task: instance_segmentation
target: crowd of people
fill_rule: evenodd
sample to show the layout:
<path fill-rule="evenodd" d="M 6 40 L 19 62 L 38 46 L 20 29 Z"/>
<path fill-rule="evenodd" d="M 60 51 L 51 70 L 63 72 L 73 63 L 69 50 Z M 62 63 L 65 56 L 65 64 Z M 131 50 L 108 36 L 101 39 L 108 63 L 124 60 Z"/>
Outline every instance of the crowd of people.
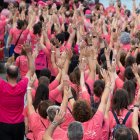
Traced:
<path fill-rule="evenodd" d="M 0 7 L 0 62 L 5 61 L 5 52 L 8 52 L 8 59 L 5 64 L 6 74 L 5 80 L 0 77 L 0 140 L 32 140 L 140 140 L 140 134 L 139 129 L 140 115 L 139 111 L 140 107 L 140 7 L 136 4 L 136 0 L 131 0 L 133 5 L 131 10 L 122 4 L 120 0 L 114 2 L 110 0 L 108 8 L 106 7 L 98 0 L 93 1 L 89 0 L 6 0 Z"/>

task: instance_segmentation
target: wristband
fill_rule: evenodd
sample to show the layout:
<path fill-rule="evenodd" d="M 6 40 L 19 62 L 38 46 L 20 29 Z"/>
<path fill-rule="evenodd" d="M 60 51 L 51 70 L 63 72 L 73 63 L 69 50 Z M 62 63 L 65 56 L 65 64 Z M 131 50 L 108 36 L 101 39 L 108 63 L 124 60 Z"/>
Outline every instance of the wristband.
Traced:
<path fill-rule="evenodd" d="M 52 125 L 57 126 L 58 124 L 55 120 L 54 122 L 53 120 Z"/>
<path fill-rule="evenodd" d="M 32 88 L 31 87 L 27 87 L 27 90 L 31 90 Z"/>
<path fill-rule="evenodd" d="M 74 99 L 73 95 L 72 97 L 70 97 L 68 98 L 68 102 L 72 99 Z"/>

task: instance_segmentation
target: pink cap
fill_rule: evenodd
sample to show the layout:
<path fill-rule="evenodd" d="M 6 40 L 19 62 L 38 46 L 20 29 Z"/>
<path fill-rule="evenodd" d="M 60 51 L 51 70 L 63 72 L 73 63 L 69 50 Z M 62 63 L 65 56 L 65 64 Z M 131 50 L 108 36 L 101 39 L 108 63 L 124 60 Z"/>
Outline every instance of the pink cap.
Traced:
<path fill-rule="evenodd" d="M 85 14 L 91 14 L 91 11 L 90 10 L 86 10 Z"/>
<path fill-rule="evenodd" d="M 2 15 L 6 17 L 8 17 L 10 13 L 11 12 L 7 9 L 3 9 L 1 12 L 1 16 Z"/>
<path fill-rule="evenodd" d="M 47 4 L 45 2 L 41 1 L 39 1 L 38 4 L 39 5 L 43 7 L 45 7 Z"/>

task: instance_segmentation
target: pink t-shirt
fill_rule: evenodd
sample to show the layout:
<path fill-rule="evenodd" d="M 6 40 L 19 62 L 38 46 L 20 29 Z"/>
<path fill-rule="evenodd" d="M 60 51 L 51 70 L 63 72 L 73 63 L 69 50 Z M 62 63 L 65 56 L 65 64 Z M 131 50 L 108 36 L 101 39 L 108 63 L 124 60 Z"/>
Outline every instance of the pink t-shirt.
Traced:
<path fill-rule="evenodd" d="M 47 62 L 46 53 L 45 55 L 44 51 L 40 50 L 42 51 L 39 51 L 39 53 L 37 57 L 36 56 L 35 64 L 36 70 L 41 70 L 47 67 Z"/>
<path fill-rule="evenodd" d="M 17 56 L 16 62 L 16 66 L 18 66 L 20 71 L 20 74 L 21 78 L 25 76 L 26 76 L 26 75 L 28 71 L 28 60 L 27 56 L 22 55 L 18 57 Z"/>
<path fill-rule="evenodd" d="M 130 44 L 125 44 L 127 45 L 123 45 L 122 48 L 124 50 L 127 52 L 130 50 L 131 46 Z"/>
<path fill-rule="evenodd" d="M 71 122 L 75 121 L 72 115 L 72 110 L 70 106 L 70 104 L 68 104 L 68 105 L 65 116 L 65 120 L 64 121 L 60 126 L 63 130 L 67 131 L 68 127 Z"/>
<path fill-rule="evenodd" d="M 5 31 L 6 21 L 4 20 L 0 20 L 0 41 L 3 41 L 4 39 Z"/>
<path fill-rule="evenodd" d="M 7 82 L 3 81 L 5 80 L 0 79 L 0 110 L 0 122 L 12 124 L 20 123 L 24 121 L 24 118 L 22 114 L 23 113 L 24 103 L 24 95 L 25 95 L 28 82 L 28 80 L 29 79 L 25 78 L 19 82 L 14 86 L 13 86 Z"/>
<path fill-rule="evenodd" d="M 84 136 L 83 140 L 101 140 L 102 138 L 102 129 L 104 116 L 103 113 L 97 110 L 97 111 L 93 117 L 89 121 L 82 123 L 84 130 Z"/>
<path fill-rule="evenodd" d="M 34 114 L 33 112 L 30 116 L 29 114 L 30 127 L 33 133 L 34 139 L 37 140 L 42 140 L 43 134 L 44 136 L 45 131 L 48 127 L 50 123 L 49 122 L 46 117 L 46 119 L 41 118 L 35 111 Z M 55 140 L 59 140 L 60 137 L 60 140 L 66 140 L 67 137 L 66 132 L 67 131 L 65 131 L 59 127 L 57 127 L 54 132 L 53 135 L 53 139 Z"/>
<path fill-rule="evenodd" d="M 11 44 L 15 45 L 17 41 L 18 40 L 18 42 L 14 50 L 17 54 L 21 54 L 21 51 L 24 43 L 26 42 L 28 33 L 30 32 L 28 31 L 30 30 L 26 29 L 22 32 L 23 31 L 16 28 L 13 28 L 11 29 L 9 34 L 12 36 L 12 40 Z M 19 35 L 21 34 L 21 36 Z M 20 36 L 20 38 L 18 37 Z M 18 39 L 19 38 L 19 41 Z"/>
<path fill-rule="evenodd" d="M 45 131 L 49 125 L 49 122 L 47 118 L 45 119 L 41 117 L 38 113 L 34 112 L 35 113 L 30 114 L 28 118 L 30 123 L 29 122 L 29 127 L 32 132 L 33 133 L 30 133 L 26 136 L 31 139 L 32 138 L 37 139 L 38 138 L 38 134 L 42 131 Z"/>

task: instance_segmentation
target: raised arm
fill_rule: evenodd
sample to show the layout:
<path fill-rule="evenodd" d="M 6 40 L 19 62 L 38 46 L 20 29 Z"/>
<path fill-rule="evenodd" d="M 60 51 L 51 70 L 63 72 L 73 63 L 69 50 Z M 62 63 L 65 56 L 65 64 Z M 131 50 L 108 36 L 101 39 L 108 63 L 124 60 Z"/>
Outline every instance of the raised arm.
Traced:
<path fill-rule="evenodd" d="M 103 69 L 104 70 L 101 70 L 102 75 L 105 81 L 105 88 L 101 98 L 101 102 L 98 108 L 98 110 L 102 112 L 104 115 L 105 113 L 106 108 L 109 95 L 111 91 L 111 87 L 110 89 L 111 84 L 110 77 L 108 73 Z"/>
<path fill-rule="evenodd" d="M 53 140 L 52 137 L 53 134 L 58 125 L 59 125 L 63 122 L 65 114 L 61 109 L 59 112 L 57 110 L 56 115 L 53 122 L 50 124 L 45 133 L 42 140 Z"/>
<path fill-rule="evenodd" d="M 140 100 L 140 90 L 139 90 L 137 98 L 135 102 L 133 114 L 132 123 L 132 127 L 137 133 L 139 136 L 139 130 L 138 123 L 138 119 L 139 115 L 137 114 L 139 114 Z"/>
<path fill-rule="evenodd" d="M 29 78 L 33 76 L 35 72 L 35 67 L 34 60 L 31 53 L 31 47 L 29 45 L 25 44 L 24 48 L 25 46 L 25 49 L 27 56 L 29 64 L 29 69 L 26 75 L 27 78 Z"/>

